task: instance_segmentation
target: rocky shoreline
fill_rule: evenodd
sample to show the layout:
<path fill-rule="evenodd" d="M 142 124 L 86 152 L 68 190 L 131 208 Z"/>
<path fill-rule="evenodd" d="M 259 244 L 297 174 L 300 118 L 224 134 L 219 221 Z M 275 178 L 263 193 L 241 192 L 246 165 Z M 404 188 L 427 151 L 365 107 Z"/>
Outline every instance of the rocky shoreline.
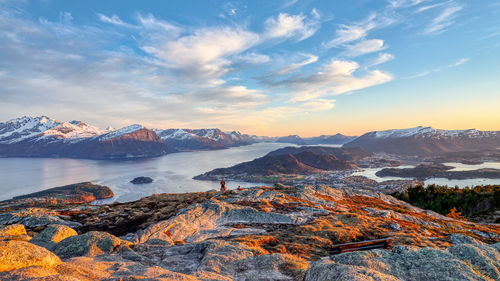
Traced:
<path fill-rule="evenodd" d="M 113 191 L 108 187 L 91 183 L 92 182 L 84 182 L 46 189 L 38 192 L 17 196 L 8 200 L 0 201 L 0 211 L 11 210 L 16 210 L 33 207 L 62 206 L 84 204 L 89 204 L 96 200 L 112 198 L 114 195 Z"/>
<path fill-rule="evenodd" d="M 420 209 L 387 195 L 369 190 L 312 185 L 285 186 L 278 184 L 274 186 L 217 192 L 153 195 L 134 202 L 95 206 L 84 204 L 51 206 L 13 211 L 0 211 L 0 280 L 149 280 L 264 280 L 361 280 L 406 280 L 409 275 L 414 280 L 484 280 L 500 278 L 500 226 L 493 224 L 481 224 L 458 220 Z M 379 238 L 392 237 L 395 245 L 392 250 L 379 250 L 341 254 L 330 258 L 329 249 L 333 244 Z"/>

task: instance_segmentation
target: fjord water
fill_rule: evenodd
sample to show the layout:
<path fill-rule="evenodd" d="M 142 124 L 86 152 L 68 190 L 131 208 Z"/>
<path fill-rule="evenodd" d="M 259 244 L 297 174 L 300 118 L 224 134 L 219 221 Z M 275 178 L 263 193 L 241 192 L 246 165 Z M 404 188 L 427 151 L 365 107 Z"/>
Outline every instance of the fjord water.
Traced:
<path fill-rule="evenodd" d="M 0 200 L 10 199 L 14 196 L 30 193 L 53 187 L 86 181 L 109 186 L 115 194 L 114 200 L 122 202 L 136 200 L 154 193 L 175 193 L 205 191 L 219 188 L 219 182 L 201 181 L 192 179 L 192 177 L 216 168 L 227 167 L 262 156 L 273 150 L 287 146 L 294 146 L 293 144 L 275 143 L 258 143 L 256 144 L 220 150 L 185 152 L 170 154 L 161 157 L 144 159 L 117 161 L 50 158 L 0 158 L 0 177 L 3 181 L 0 185 Z M 137 176 L 147 176 L 153 178 L 154 182 L 150 184 L 135 185 L 128 182 Z M 230 188 L 257 186 L 262 184 L 229 181 L 226 185 Z"/>

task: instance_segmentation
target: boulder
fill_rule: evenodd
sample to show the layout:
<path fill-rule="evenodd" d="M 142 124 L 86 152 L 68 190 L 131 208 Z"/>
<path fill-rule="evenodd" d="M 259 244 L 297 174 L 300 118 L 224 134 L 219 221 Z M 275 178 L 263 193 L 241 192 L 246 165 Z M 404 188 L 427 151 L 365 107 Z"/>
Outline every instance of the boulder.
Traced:
<path fill-rule="evenodd" d="M 0 241 L 18 240 L 19 241 L 30 241 L 31 237 L 27 234 L 25 227 L 21 224 L 12 224 L 14 225 L 0 226 Z"/>
<path fill-rule="evenodd" d="M 54 247 L 55 244 L 69 237 L 78 235 L 78 233 L 70 227 L 62 225 L 49 225 L 41 232 L 33 238 L 30 242 L 37 245 L 44 247 L 50 250 Z"/>
<path fill-rule="evenodd" d="M 69 258 L 79 256 L 95 256 L 114 252 L 118 250 L 122 247 L 126 247 L 132 244 L 131 243 L 120 239 L 110 234 L 105 232 L 92 231 L 84 234 L 69 237 L 61 241 L 54 246 L 53 252 L 62 258 Z"/>
<path fill-rule="evenodd" d="M 14 225 L 0 226 L 0 236 L 3 235 L 11 235 L 15 236 L 22 235 L 27 235 L 26 229 L 25 229 L 24 225 L 20 224 L 12 224 Z"/>
<path fill-rule="evenodd" d="M 62 263 L 59 257 L 44 248 L 38 246 L 24 241 L 14 241 L 0 241 L 0 272 L 12 270 L 30 266 L 40 266 L 51 267 Z"/>

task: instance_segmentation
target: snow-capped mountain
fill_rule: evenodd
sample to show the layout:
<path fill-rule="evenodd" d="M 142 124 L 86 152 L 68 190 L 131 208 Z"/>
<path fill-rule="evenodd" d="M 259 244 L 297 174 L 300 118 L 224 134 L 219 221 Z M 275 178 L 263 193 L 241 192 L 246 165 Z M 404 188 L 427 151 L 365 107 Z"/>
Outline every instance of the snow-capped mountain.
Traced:
<path fill-rule="evenodd" d="M 413 128 L 369 132 L 343 146 L 350 147 L 361 147 L 372 152 L 381 152 L 411 155 L 422 155 L 437 154 L 449 152 L 475 151 L 479 150 L 500 148 L 500 131 L 480 131 L 475 129 L 463 130 L 443 130 L 420 126 Z"/>
<path fill-rule="evenodd" d="M 38 117 L 23 117 L 10 120 L 0 124 L 0 156 L 47 157 L 61 157 L 103 159 L 129 158 L 159 156 L 176 151 L 161 140 L 155 132 L 140 125 L 133 125 L 116 130 L 102 129 L 88 125 L 80 121 L 63 122 L 44 116 Z"/>
<path fill-rule="evenodd" d="M 142 157 L 157 156 L 181 150 L 217 149 L 256 143 L 258 138 L 235 131 L 225 133 L 218 129 L 181 129 L 151 130 L 139 124 L 132 125 L 118 129 L 109 128 L 103 129 L 89 125 L 80 121 L 63 122 L 44 116 L 38 117 L 23 117 L 10 120 L 6 122 L 0 123 L 0 156 L 53 157 L 93 158 L 97 159 Z"/>
<path fill-rule="evenodd" d="M 189 150 L 212 149 L 217 149 L 250 144 L 257 142 L 256 137 L 240 133 L 236 131 L 228 132 L 224 132 L 219 129 L 173 129 L 159 130 L 159 129 L 155 131 L 165 143 L 179 150 Z"/>
<path fill-rule="evenodd" d="M 62 124 L 62 122 L 49 118 L 45 116 L 35 117 L 27 117 L 25 116 L 20 118 L 16 118 L 0 124 L 0 143 L 6 144 L 19 142 L 31 138 L 36 137 L 50 129 Z"/>

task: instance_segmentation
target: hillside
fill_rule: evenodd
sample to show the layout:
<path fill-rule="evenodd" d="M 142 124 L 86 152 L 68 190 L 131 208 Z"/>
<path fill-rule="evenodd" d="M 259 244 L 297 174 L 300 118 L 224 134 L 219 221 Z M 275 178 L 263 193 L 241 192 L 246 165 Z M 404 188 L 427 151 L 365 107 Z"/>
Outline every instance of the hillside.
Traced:
<path fill-rule="evenodd" d="M 275 150 L 267 154 L 268 156 L 272 156 L 284 154 L 296 154 L 301 152 L 308 151 L 321 155 L 329 155 L 334 156 L 339 159 L 350 161 L 356 161 L 366 157 L 374 156 L 372 155 L 374 154 L 363 149 L 358 147 L 350 148 L 342 148 L 322 146 L 302 146 L 300 147 L 287 147 Z"/>
<path fill-rule="evenodd" d="M 219 168 L 195 177 L 195 179 L 217 179 L 226 176 L 244 175 L 249 176 L 264 176 L 286 174 L 292 174 L 305 175 L 319 173 L 336 170 L 344 170 L 357 169 L 356 165 L 348 161 L 338 158 L 333 155 L 317 153 L 313 150 L 306 150 L 298 150 L 293 153 L 281 153 L 285 151 L 277 153 L 272 152 L 265 156 L 227 168 Z"/>
<path fill-rule="evenodd" d="M 290 143 L 300 145 L 307 145 L 324 144 L 341 145 L 351 141 L 357 137 L 347 136 L 339 133 L 334 135 L 322 135 L 317 137 L 313 137 L 303 138 L 297 135 L 291 135 L 282 137 L 274 138 L 273 141 L 277 142 L 286 143 Z"/>

